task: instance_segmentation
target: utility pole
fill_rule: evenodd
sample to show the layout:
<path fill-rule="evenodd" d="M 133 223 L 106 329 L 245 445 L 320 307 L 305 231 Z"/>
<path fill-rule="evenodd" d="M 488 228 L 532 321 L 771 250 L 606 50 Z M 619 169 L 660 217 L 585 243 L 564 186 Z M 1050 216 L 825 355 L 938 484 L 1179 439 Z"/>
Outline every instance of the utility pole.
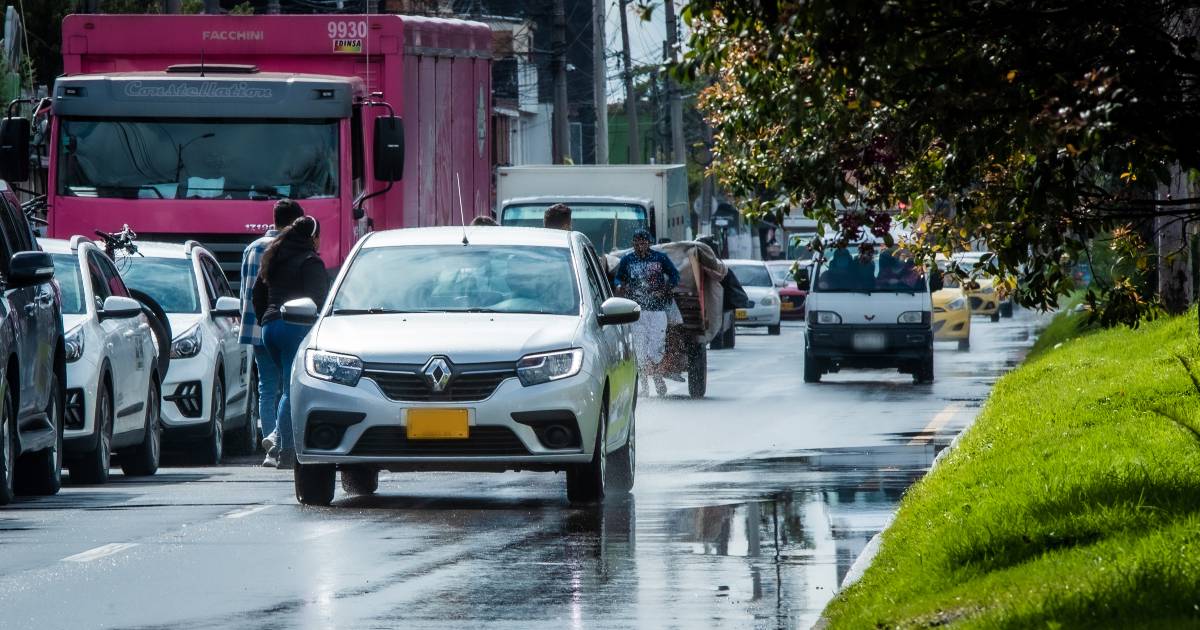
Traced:
<path fill-rule="evenodd" d="M 683 117 L 680 90 L 669 69 L 667 75 L 667 92 L 669 107 L 670 130 L 672 151 L 671 159 L 674 164 L 686 164 L 686 150 L 683 129 Z M 675 65 L 677 60 L 676 53 L 678 46 L 678 27 L 674 0 L 664 0 L 667 38 L 664 53 L 664 61 L 671 66 Z"/>
<path fill-rule="evenodd" d="M 609 146 L 607 92 L 606 34 L 605 23 L 605 0 L 593 0 L 593 78 L 595 110 L 595 164 L 609 164 Z"/>
<path fill-rule="evenodd" d="M 639 130 L 639 121 L 637 109 L 637 98 L 633 78 L 630 43 L 627 21 L 627 8 L 629 0 L 620 0 L 619 5 L 622 39 L 623 73 L 625 88 L 625 110 L 627 118 L 628 132 L 628 164 L 641 164 L 641 146 Z"/>
<path fill-rule="evenodd" d="M 564 0 L 554 0 L 553 43 L 553 56 L 552 61 L 554 89 L 554 102 L 552 122 L 553 163 L 562 165 L 569 152 L 568 119 L 567 114 L 567 87 L 565 54 L 566 50 L 566 19 L 564 5 Z"/>

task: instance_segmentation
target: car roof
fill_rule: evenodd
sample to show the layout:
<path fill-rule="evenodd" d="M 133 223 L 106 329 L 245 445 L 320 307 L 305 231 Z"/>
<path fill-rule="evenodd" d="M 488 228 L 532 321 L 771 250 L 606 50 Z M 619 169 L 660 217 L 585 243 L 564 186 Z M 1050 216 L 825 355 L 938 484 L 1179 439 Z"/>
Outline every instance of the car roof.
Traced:
<path fill-rule="evenodd" d="M 146 257 L 184 259 L 189 258 L 184 244 L 150 241 L 137 241 L 138 252 Z"/>
<path fill-rule="evenodd" d="M 46 238 L 38 238 L 37 241 L 43 251 L 52 254 L 68 254 L 72 253 L 70 241 L 64 239 Z"/>
<path fill-rule="evenodd" d="M 557 229 L 492 226 L 454 226 L 387 230 L 372 233 L 361 247 L 368 248 L 411 245 L 463 245 L 464 231 L 469 244 L 482 245 L 504 245 L 558 247 L 569 248 L 575 233 Z"/>

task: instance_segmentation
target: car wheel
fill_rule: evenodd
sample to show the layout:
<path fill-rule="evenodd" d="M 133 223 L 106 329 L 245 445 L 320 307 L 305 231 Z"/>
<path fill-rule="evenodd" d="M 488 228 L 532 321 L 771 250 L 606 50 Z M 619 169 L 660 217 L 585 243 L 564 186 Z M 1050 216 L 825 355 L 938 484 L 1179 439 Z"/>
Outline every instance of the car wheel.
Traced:
<path fill-rule="evenodd" d="M 125 476 L 150 476 L 156 473 L 160 463 L 161 453 L 161 441 L 162 429 L 160 421 L 161 397 L 157 378 L 152 377 L 147 391 L 146 409 L 143 440 L 139 445 L 130 449 L 124 449 L 120 457 L 122 469 Z"/>
<path fill-rule="evenodd" d="M 61 488 L 61 479 L 63 443 L 63 391 L 57 374 L 52 374 L 50 382 L 50 395 L 45 410 L 46 416 L 50 419 L 55 432 L 55 442 L 52 447 L 30 454 L 19 460 L 15 478 L 17 492 L 23 494 L 47 496 L 57 494 Z"/>
<path fill-rule="evenodd" d="M 204 443 L 201 455 L 202 463 L 209 465 L 219 465 L 223 457 L 224 424 L 225 416 L 225 393 L 223 380 L 218 373 L 213 383 L 211 408 L 210 432 Z"/>
<path fill-rule="evenodd" d="M 1000 313 L 998 309 L 997 311 L 993 313 L 990 317 L 990 321 L 993 322 L 998 322 L 1000 319 Z"/>
<path fill-rule="evenodd" d="M 341 484 L 344 491 L 352 495 L 372 495 L 378 490 L 379 482 L 379 469 L 366 466 L 346 466 L 341 471 Z"/>
<path fill-rule="evenodd" d="M 688 389 L 690 398 L 703 398 L 706 393 L 707 369 L 707 349 L 704 343 L 693 343 L 687 345 L 688 365 Z"/>
<path fill-rule="evenodd" d="M 1009 318 L 1013 317 L 1014 311 L 1014 303 L 1010 300 L 1000 304 L 999 312 L 1000 316 L 1005 318 Z"/>
<path fill-rule="evenodd" d="M 95 443 L 92 449 L 70 463 L 69 469 L 71 483 L 92 484 L 103 484 L 108 482 L 111 459 L 111 451 L 114 411 L 111 387 L 108 378 L 102 378 L 95 405 Z"/>
<path fill-rule="evenodd" d="M 921 360 L 913 374 L 914 383 L 919 384 L 931 384 L 934 380 L 934 358 L 931 351 L 926 357 Z"/>
<path fill-rule="evenodd" d="M 635 417 L 631 417 L 626 443 L 611 456 L 612 461 L 610 467 L 611 477 L 607 485 L 617 493 L 629 493 L 634 486 L 636 475 L 636 422 Z"/>
<path fill-rule="evenodd" d="M 598 420 L 594 450 L 591 462 L 584 464 L 573 464 L 568 467 L 566 474 L 568 501 L 573 504 L 590 503 L 600 501 L 604 498 L 606 477 L 607 457 L 604 446 L 607 438 L 608 408 L 608 396 L 606 395 L 602 402 Z"/>
<path fill-rule="evenodd" d="M 958 342 L 958 351 L 968 351 L 970 348 L 970 341 L 969 336 L 968 338 L 960 339 Z"/>
<path fill-rule="evenodd" d="M 820 381 L 823 373 L 823 367 L 818 359 L 811 354 L 811 352 L 806 351 L 804 362 L 804 381 L 807 383 L 816 383 Z"/>
<path fill-rule="evenodd" d="M 331 503 L 335 493 L 336 470 L 334 466 L 329 464 L 303 464 L 297 463 L 294 468 L 294 480 L 296 497 L 299 503 L 306 505 L 327 506 Z"/>
<path fill-rule="evenodd" d="M 14 485 L 15 467 L 15 462 L 17 455 L 17 439 L 12 397 L 9 388 L 6 383 L 2 385 L 4 391 L 0 405 L 0 505 L 6 505 L 14 499 L 15 493 Z"/>
<path fill-rule="evenodd" d="M 709 344 L 709 350 L 719 350 L 724 349 L 725 345 L 726 335 L 723 331 L 715 336 L 713 338 Z"/>
<path fill-rule="evenodd" d="M 769 335 L 781 335 L 781 324 L 776 324 L 774 325 L 768 325 L 767 330 Z"/>
<path fill-rule="evenodd" d="M 252 455 L 256 453 L 259 447 L 259 414 L 257 374 L 257 370 L 253 369 L 249 383 L 249 387 L 246 398 L 246 408 L 244 413 L 245 421 L 245 426 L 235 432 L 231 436 L 230 450 L 233 455 Z"/>
<path fill-rule="evenodd" d="M 737 334 L 736 326 L 731 324 L 729 328 L 725 333 L 726 337 L 724 344 L 724 348 L 729 349 L 734 349 L 736 345 L 736 338 Z"/>

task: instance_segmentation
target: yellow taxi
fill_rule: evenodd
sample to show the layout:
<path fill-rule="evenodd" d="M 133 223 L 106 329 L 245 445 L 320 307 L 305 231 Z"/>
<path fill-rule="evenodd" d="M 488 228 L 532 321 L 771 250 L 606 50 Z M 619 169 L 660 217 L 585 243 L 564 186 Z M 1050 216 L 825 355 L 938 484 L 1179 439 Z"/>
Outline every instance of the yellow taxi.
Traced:
<path fill-rule="evenodd" d="M 1000 321 L 1001 313 L 1001 304 L 1006 296 L 1000 294 L 993 278 L 978 271 L 974 268 L 988 252 L 961 252 L 954 255 L 951 260 L 961 269 L 970 273 L 970 277 L 964 284 L 962 289 L 966 297 L 972 314 L 987 317 L 994 322 Z"/>
<path fill-rule="evenodd" d="M 959 349 L 964 351 L 970 349 L 970 329 L 972 312 L 968 304 L 968 297 L 964 292 L 957 279 L 947 274 L 943 288 L 932 294 L 933 313 L 931 318 L 935 341 L 957 341 Z"/>

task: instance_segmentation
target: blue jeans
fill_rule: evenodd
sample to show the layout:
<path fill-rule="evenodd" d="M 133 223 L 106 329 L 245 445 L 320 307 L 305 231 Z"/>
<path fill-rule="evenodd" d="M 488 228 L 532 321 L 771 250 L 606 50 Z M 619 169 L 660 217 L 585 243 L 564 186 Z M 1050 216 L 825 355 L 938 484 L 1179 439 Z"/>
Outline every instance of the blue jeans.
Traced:
<path fill-rule="evenodd" d="M 277 429 L 280 436 L 280 446 L 282 450 L 294 449 L 294 440 L 290 404 L 290 384 L 293 366 L 300 344 L 312 327 L 289 323 L 277 318 L 263 326 L 263 337 L 266 348 L 272 358 L 279 367 L 279 374 L 281 381 L 281 395 L 279 401 L 277 415 Z"/>
<path fill-rule="evenodd" d="M 265 437 L 276 431 L 278 406 L 280 395 L 281 376 L 279 366 L 265 346 L 253 346 L 255 363 L 257 367 L 259 403 L 259 411 L 261 423 L 261 433 Z"/>

